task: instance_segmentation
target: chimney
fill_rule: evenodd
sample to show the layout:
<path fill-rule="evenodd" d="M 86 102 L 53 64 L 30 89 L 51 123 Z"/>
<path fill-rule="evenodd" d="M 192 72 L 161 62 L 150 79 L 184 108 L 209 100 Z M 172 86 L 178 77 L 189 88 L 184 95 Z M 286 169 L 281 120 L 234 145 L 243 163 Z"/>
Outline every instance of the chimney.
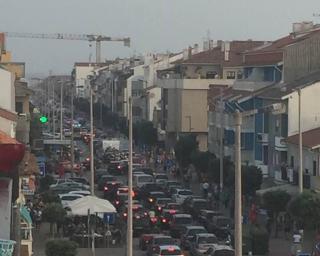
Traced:
<path fill-rule="evenodd" d="M 223 46 L 224 50 L 224 59 L 225 61 L 229 61 L 230 44 L 230 43 L 229 41 L 225 41 L 224 44 L 224 48 Z"/>
<path fill-rule="evenodd" d="M 188 59 L 191 58 L 192 54 L 192 48 L 190 45 L 188 48 Z"/>
<path fill-rule="evenodd" d="M 188 58 L 188 49 L 184 49 L 183 52 L 183 60 L 187 60 Z"/>

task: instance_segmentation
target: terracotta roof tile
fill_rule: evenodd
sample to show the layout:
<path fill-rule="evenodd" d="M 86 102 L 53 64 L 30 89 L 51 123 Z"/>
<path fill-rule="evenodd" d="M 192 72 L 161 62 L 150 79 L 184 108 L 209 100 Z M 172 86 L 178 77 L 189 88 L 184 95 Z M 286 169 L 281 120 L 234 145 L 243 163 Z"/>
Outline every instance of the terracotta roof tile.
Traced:
<path fill-rule="evenodd" d="M 303 146 L 312 149 L 319 148 L 320 146 L 320 127 L 319 127 L 302 133 L 302 142 Z M 286 142 L 291 144 L 298 145 L 299 143 L 299 136 L 297 133 L 296 135 L 290 136 L 286 139 Z"/>

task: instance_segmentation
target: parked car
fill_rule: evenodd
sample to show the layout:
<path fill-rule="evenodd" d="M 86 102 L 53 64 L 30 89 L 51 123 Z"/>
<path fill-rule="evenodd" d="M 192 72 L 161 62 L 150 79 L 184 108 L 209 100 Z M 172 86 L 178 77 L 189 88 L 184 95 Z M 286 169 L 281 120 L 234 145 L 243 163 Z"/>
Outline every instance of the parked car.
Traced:
<path fill-rule="evenodd" d="M 190 249 L 191 241 L 195 236 L 195 235 L 203 233 L 207 233 L 207 230 L 202 226 L 187 226 L 180 232 L 182 233 L 181 238 L 181 248 L 187 250 L 189 250 Z"/>
<path fill-rule="evenodd" d="M 77 191 L 71 191 L 67 194 L 75 194 L 85 196 L 91 195 L 91 192 L 87 190 L 81 190 Z"/>
<path fill-rule="evenodd" d="M 170 224 L 174 215 L 179 213 L 179 211 L 174 209 L 163 209 L 161 214 L 160 217 L 160 225 L 162 229 L 168 229 L 170 228 Z"/>
<path fill-rule="evenodd" d="M 209 233 L 203 233 L 195 235 L 191 244 L 190 253 L 193 256 L 200 256 L 204 255 L 208 252 L 209 248 L 211 248 L 217 245 L 218 245 L 218 241 L 217 237 L 213 234 Z"/>
<path fill-rule="evenodd" d="M 147 199 L 146 198 L 145 203 L 146 207 L 151 208 L 149 209 L 154 208 L 156 200 L 159 198 L 165 198 L 166 196 L 164 192 L 158 191 L 152 191 L 154 192 L 149 192 Z"/>
<path fill-rule="evenodd" d="M 76 183 L 76 182 L 70 179 L 56 179 L 53 184 L 50 185 L 50 188 L 53 188 L 63 183 L 69 182 L 69 183 L 71 182 Z"/>
<path fill-rule="evenodd" d="M 167 204 L 172 202 L 172 199 L 170 198 L 166 198 L 166 197 L 164 198 L 157 198 L 155 202 L 155 210 L 158 215 L 160 214 Z"/>

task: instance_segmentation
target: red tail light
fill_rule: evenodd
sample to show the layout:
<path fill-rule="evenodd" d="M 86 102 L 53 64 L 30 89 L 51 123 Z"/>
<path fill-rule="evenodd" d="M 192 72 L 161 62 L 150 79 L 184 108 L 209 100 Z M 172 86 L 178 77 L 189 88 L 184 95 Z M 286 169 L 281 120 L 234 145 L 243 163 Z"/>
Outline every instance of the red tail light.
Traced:
<path fill-rule="evenodd" d="M 156 217 L 152 217 L 151 220 L 152 223 L 156 223 L 157 222 L 157 218 Z"/>
<path fill-rule="evenodd" d="M 127 213 L 124 213 L 123 216 L 126 217 L 127 217 Z"/>
<path fill-rule="evenodd" d="M 165 223 L 168 221 L 166 219 L 162 219 L 162 222 Z"/>
<path fill-rule="evenodd" d="M 158 209 L 160 212 L 162 208 L 159 206 Z"/>
<path fill-rule="evenodd" d="M 118 205 L 120 204 L 120 201 L 117 201 L 115 202 L 117 206 Z"/>
<path fill-rule="evenodd" d="M 108 187 L 105 186 L 104 189 L 106 192 L 108 189 Z"/>
<path fill-rule="evenodd" d="M 121 166 L 119 165 L 116 167 L 119 169 L 121 169 Z"/>
<path fill-rule="evenodd" d="M 171 214 L 175 214 L 176 212 L 176 210 L 170 210 L 169 213 Z"/>

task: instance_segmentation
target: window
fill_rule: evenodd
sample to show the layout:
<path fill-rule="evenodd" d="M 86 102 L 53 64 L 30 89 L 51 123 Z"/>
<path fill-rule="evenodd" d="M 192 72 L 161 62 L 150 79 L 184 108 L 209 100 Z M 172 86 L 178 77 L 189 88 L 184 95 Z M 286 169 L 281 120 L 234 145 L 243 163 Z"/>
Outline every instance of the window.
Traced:
<path fill-rule="evenodd" d="M 263 161 L 264 165 L 268 165 L 268 146 L 263 146 Z"/>
<path fill-rule="evenodd" d="M 293 169 L 294 167 L 294 156 L 291 156 L 290 161 L 290 165 Z"/>
<path fill-rule="evenodd" d="M 215 71 L 210 71 L 206 73 L 206 79 L 215 79 L 217 74 Z"/>
<path fill-rule="evenodd" d="M 313 161 L 313 176 L 316 176 L 317 174 L 317 162 L 315 161 Z"/>
<path fill-rule="evenodd" d="M 237 79 L 242 79 L 243 77 L 243 72 L 239 70 L 238 72 L 237 70 Z"/>
<path fill-rule="evenodd" d="M 15 105 L 16 111 L 18 114 L 23 113 L 23 102 L 16 102 L 16 107 Z"/>
<path fill-rule="evenodd" d="M 236 77 L 236 72 L 234 71 L 227 71 L 226 74 L 226 78 L 229 79 L 235 79 Z"/>

